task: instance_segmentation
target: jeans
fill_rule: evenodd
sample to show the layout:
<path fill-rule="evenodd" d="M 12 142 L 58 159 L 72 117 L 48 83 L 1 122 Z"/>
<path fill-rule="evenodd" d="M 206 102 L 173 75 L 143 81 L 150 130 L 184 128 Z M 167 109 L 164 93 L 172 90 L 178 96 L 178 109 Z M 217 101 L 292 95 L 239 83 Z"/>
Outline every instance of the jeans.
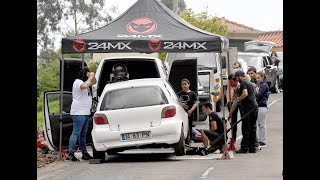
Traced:
<path fill-rule="evenodd" d="M 73 130 L 69 140 L 69 153 L 74 153 L 75 151 L 75 146 L 78 138 L 79 136 L 79 142 L 82 154 L 84 154 L 87 152 L 86 147 L 86 138 L 88 127 L 89 119 L 89 115 L 72 115 L 73 123 Z"/>
<path fill-rule="evenodd" d="M 268 108 L 266 107 L 259 107 L 258 113 L 257 124 L 257 142 L 264 142 L 266 139 L 266 132 L 267 134 L 266 125 L 266 115 L 268 111 Z"/>

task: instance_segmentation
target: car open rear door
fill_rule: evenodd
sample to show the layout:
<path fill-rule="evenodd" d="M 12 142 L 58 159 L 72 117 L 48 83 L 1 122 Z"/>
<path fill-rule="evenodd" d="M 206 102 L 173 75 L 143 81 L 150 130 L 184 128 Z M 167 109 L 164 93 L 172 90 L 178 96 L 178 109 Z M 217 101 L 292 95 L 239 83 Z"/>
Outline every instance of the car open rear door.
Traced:
<path fill-rule="evenodd" d="M 197 58 L 192 57 L 194 58 L 181 58 L 173 60 L 171 64 L 170 63 L 169 76 L 169 81 L 176 93 L 177 93 L 182 90 L 181 85 L 181 81 L 183 78 L 187 78 L 190 82 L 190 90 L 194 91 L 196 93 L 198 102 L 201 100 L 198 107 L 196 111 L 196 117 L 193 121 L 194 126 L 195 125 L 200 124 L 207 124 L 206 119 L 207 119 L 207 115 L 203 113 L 201 108 L 200 108 L 203 102 L 202 99 L 202 95 L 200 99 L 199 100 L 198 86 L 199 82 L 198 75 Z M 208 99 L 210 99 L 210 95 L 208 95 Z"/>

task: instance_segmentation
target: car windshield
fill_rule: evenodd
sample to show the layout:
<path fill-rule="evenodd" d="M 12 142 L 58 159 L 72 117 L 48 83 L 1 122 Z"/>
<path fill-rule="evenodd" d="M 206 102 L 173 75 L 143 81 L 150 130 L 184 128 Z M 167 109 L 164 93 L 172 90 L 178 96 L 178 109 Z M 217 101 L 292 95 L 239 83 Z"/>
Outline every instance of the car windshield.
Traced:
<path fill-rule="evenodd" d="M 136 87 L 114 90 L 106 93 L 104 97 L 101 105 L 100 110 L 109 110 L 122 109 L 138 107 L 151 106 L 155 105 L 168 104 L 168 101 L 160 87 L 156 86 L 149 86 L 145 87 Z"/>
<path fill-rule="evenodd" d="M 255 56 L 245 55 L 238 55 L 239 59 L 241 59 L 245 61 L 247 65 L 248 66 L 257 67 L 261 67 L 262 65 L 260 59 L 259 61 L 259 57 Z"/>
<path fill-rule="evenodd" d="M 217 67 L 215 59 L 215 53 L 168 53 L 167 60 L 168 64 L 171 64 L 173 60 L 180 59 L 180 58 L 197 57 L 197 62 L 198 66 L 213 67 Z"/>

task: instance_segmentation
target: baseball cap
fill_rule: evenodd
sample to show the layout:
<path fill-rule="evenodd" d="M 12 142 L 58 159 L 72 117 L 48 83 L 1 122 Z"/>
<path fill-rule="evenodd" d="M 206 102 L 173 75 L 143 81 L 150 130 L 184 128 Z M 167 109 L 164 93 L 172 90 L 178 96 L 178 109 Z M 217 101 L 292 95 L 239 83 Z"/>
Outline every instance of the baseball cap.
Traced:
<path fill-rule="evenodd" d="M 241 76 L 245 77 L 245 75 L 244 71 L 240 70 L 239 70 L 235 72 L 235 76 L 237 77 Z"/>

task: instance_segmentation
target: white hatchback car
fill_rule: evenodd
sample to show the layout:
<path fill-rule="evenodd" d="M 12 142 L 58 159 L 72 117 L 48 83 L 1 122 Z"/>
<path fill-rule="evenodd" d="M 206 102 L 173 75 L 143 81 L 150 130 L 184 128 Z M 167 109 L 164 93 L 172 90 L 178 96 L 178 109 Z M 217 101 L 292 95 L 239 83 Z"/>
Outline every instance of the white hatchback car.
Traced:
<path fill-rule="evenodd" d="M 173 147 L 176 155 L 185 155 L 185 141 L 188 133 L 188 115 L 181 105 L 178 98 L 169 82 L 165 79 L 161 78 L 148 78 L 111 83 L 106 85 L 101 95 L 93 120 L 92 138 L 93 142 L 93 157 L 101 159 L 105 159 L 105 151 L 110 155 L 129 149 L 156 147 Z"/>

